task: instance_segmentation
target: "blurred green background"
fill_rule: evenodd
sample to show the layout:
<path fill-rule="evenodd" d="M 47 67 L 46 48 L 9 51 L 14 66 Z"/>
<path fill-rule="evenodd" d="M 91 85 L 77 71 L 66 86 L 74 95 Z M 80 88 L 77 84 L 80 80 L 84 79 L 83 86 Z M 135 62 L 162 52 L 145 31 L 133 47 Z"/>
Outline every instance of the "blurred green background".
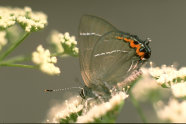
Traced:
<path fill-rule="evenodd" d="M 179 66 L 185 66 L 186 59 L 185 55 L 186 51 L 185 47 L 186 43 L 185 37 L 186 35 L 186 0 L 175 1 L 177 0 L 0 0 L 0 6 L 7 6 L 23 8 L 25 6 L 30 6 L 35 11 L 42 11 L 48 15 L 48 25 L 44 30 L 31 34 L 14 52 L 11 56 L 19 54 L 30 53 L 35 50 L 39 44 L 43 44 L 46 49 L 47 45 L 46 39 L 52 30 L 57 30 L 63 33 L 68 31 L 72 35 L 77 36 L 77 31 L 80 17 L 85 14 L 90 14 L 103 17 L 114 25 L 120 30 L 136 34 L 143 39 L 150 37 L 152 41 L 150 45 L 152 49 L 152 55 L 149 61 L 153 61 L 157 65 L 165 64 L 170 65 L 176 62 Z M 62 72 L 60 76 L 49 76 L 40 72 L 41 71 L 28 69 L 11 67 L 0 67 L 0 123 L 5 122 L 42 122 L 46 117 L 48 111 L 51 106 L 58 101 L 62 101 L 74 94 L 78 94 L 78 91 L 70 91 L 48 94 L 43 92 L 44 89 L 52 89 L 65 88 L 79 85 L 75 79 L 77 78 L 83 83 L 80 73 L 78 58 L 69 57 L 63 59 L 59 58 L 58 63 Z M 131 104 L 130 100 L 128 98 L 124 107 L 119 117 L 117 122 L 142 122 L 135 109 Z M 151 118 L 156 114 L 152 111 L 152 107 L 149 103 L 140 105 L 146 110 L 145 113 L 150 121 L 157 122 L 155 118 Z"/>

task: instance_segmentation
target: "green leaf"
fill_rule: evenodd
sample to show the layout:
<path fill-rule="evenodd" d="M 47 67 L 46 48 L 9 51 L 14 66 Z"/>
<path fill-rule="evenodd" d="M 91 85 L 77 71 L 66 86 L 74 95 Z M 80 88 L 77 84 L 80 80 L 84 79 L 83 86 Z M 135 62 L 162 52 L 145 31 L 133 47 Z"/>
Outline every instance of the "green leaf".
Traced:
<path fill-rule="evenodd" d="M 82 115 L 82 110 L 78 111 L 80 112 L 75 113 L 71 113 L 68 117 L 60 119 L 60 121 L 58 122 L 63 123 L 73 123 L 77 121 L 78 116 Z"/>

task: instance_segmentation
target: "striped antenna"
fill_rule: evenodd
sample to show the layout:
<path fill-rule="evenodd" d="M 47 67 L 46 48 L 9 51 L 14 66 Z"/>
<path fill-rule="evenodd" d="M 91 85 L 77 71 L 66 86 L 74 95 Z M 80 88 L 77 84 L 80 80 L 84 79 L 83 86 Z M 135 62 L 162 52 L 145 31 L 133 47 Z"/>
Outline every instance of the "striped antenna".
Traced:
<path fill-rule="evenodd" d="M 70 88 L 58 89 L 45 89 L 44 92 L 56 92 L 68 90 L 75 89 L 84 89 L 81 87 L 72 87 Z"/>

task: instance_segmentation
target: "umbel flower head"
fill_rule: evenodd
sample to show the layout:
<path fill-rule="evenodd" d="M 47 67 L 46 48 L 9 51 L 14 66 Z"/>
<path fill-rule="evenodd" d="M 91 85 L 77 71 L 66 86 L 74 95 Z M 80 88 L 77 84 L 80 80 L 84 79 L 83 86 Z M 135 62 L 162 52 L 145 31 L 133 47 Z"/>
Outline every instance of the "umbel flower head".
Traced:
<path fill-rule="evenodd" d="M 117 115 L 121 108 L 124 102 L 124 98 L 125 99 L 129 96 L 124 92 L 118 92 L 117 94 L 113 95 L 111 99 L 107 102 L 99 104 L 95 104 L 90 108 L 88 110 L 87 106 L 83 105 L 82 104 L 80 97 L 74 97 L 67 101 L 61 105 L 56 105 L 50 109 L 48 116 L 48 118 L 46 122 L 53 123 L 86 123 L 105 122 L 115 122 Z"/>
<path fill-rule="evenodd" d="M 40 45 L 38 46 L 36 51 L 32 53 L 32 61 L 39 66 L 40 70 L 44 72 L 45 73 L 52 75 L 60 74 L 60 69 L 53 64 L 57 63 L 57 58 L 55 57 L 51 57 L 50 51 L 49 50 L 45 50 L 42 45 Z"/>
<path fill-rule="evenodd" d="M 109 122 L 113 121 L 114 122 L 115 120 L 111 120 L 114 118 L 115 119 L 115 116 L 117 116 L 118 112 L 120 109 L 121 105 L 123 105 L 124 99 L 125 99 L 129 96 L 124 92 L 120 92 L 112 96 L 112 98 L 107 102 L 97 105 L 96 105 L 90 109 L 87 113 L 83 115 L 78 117 L 77 119 L 77 123 L 84 123 L 99 122 L 97 123 L 102 122 Z M 106 118 L 110 116 L 110 121 L 109 119 L 104 120 L 105 118 L 103 117 L 107 116 Z"/>
<path fill-rule="evenodd" d="M 182 81 L 186 81 L 186 69 L 185 67 L 181 68 L 178 71 L 173 65 L 171 66 L 162 65 L 161 68 L 157 67 L 151 67 L 149 70 L 149 71 L 151 75 L 151 76 L 155 78 L 158 84 L 162 85 L 164 87 L 169 87 L 174 84 L 177 83 L 181 82 Z"/>
<path fill-rule="evenodd" d="M 73 97 L 68 100 L 67 100 L 64 102 L 55 104 L 55 105 L 51 107 L 47 116 L 47 118 L 45 122 L 52 123 L 58 123 L 61 121 L 59 120 L 66 122 L 68 122 L 68 120 L 71 116 L 75 116 L 76 119 L 79 115 L 77 114 L 81 114 L 83 107 L 82 103 L 81 105 L 81 100 L 80 96 L 75 96 L 77 97 Z M 70 119 L 69 121 L 71 121 Z"/>
<path fill-rule="evenodd" d="M 169 121 L 175 123 L 181 123 L 186 122 L 186 101 L 179 102 L 178 100 L 174 99 L 170 99 L 168 105 L 164 105 L 162 101 L 159 101 L 158 103 L 155 107 L 157 111 L 157 114 L 160 119 Z"/>
<path fill-rule="evenodd" d="M 158 84 L 159 84 L 163 87 L 167 87 L 171 88 L 171 90 L 174 96 L 177 97 L 185 97 L 186 95 L 186 89 L 185 91 L 186 85 L 186 69 L 185 67 L 179 68 L 181 69 L 176 69 L 173 65 L 169 67 L 165 65 L 164 64 L 161 68 L 157 67 L 151 67 L 149 70 L 149 71 L 151 75 L 151 76 L 155 78 Z"/>
<path fill-rule="evenodd" d="M 55 50 L 53 50 L 61 55 L 65 55 L 64 54 L 73 56 L 77 56 L 79 52 L 78 48 L 75 46 L 77 46 L 77 42 L 75 38 L 75 36 L 69 36 L 71 35 L 67 32 L 63 34 L 64 33 L 60 33 L 57 31 L 53 31 L 50 37 L 49 41 L 55 48 Z"/>
<path fill-rule="evenodd" d="M 24 9 L 16 8 L 4 7 L 0 7 L 0 29 L 5 29 L 15 24 L 15 23 L 19 23 L 24 29 L 26 32 L 37 31 L 44 28 L 47 24 L 47 17 L 44 13 L 40 12 L 33 12 L 31 8 L 29 7 L 25 7 Z"/>

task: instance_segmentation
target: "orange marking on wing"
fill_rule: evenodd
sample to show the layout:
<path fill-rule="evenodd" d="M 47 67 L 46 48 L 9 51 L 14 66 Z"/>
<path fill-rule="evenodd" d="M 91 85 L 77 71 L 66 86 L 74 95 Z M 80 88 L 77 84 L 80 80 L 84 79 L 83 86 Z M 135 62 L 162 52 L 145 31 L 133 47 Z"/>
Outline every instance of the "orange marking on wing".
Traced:
<path fill-rule="evenodd" d="M 131 39 L 124 38 L 125 41 L 130 43 L 130 45 L 132 48 L 136 48 L 136 51 L 137 55 L 141 57 L 141 59 L 143 59 L 145 54 L 144 52 L 140 52 L 140 48 L 141 48 L 140 44 L 134 44 L 134 41 Z"/>
<path fill-rule="evenodd" d="M 140 48 L 139 46 L 136 50 L 136 53 L 140 56 L 144 56 L 145 53 L 144 52 L 140 52 L 139 50 Z"/>
<path fill-rule="evenodd" d="M 124 38 L 125 41 L 127 42 L 131 42 L 131 39 Z"/>
<path fill-rule="evenodd" d="M 116 39 L 123 40 L 123 37 L 118 37 L 120 36 L 116 37 Z"/>
<path fill-rule="evenodd" d="M 137 48 L 141 46 L 138 44 L 134 44 L 134 43 L 133 39 L 130 43 L 130 46 L 133 48 Z"/>

